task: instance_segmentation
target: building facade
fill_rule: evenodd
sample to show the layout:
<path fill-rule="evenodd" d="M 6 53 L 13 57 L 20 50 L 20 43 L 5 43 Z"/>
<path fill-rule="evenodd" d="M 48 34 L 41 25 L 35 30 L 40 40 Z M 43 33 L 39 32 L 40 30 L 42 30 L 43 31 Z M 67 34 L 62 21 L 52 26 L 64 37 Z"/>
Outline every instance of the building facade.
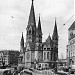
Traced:
<path fill-rule="evenodd" d="M 1 50 L 0 53 L 0 65 L 2 65 L 2 63 L 5 63 L 6 66 L 9 66 L 18 65 L 18 59 L 20 52 L 19 51 L 9 50 Z"/>
<path fill-rule="evenodd" d="M 41 21 L 40 16 L 39 14 L 38 26 L 36 26 L 36 22 L 35 17 L 34 7 L 33 0 L 32 1 L 29 17 L 28 24 L 26 30 L 26 42 L 24 46 L 24 39 L 23 34 L 22 32 L 22 36 L 20 44 L 20 51 L 19 64 L 20 64 L 24 63 L 27 68 L 29 67 L 30 69 L 30 67 L 37 68 L 35 67 L 39 68 L 37 67 L 45 68 L 49 68 L 51 63 L 49 62 L 56 61 L 57 61 L 58 57 L 58 34 L 56 20 L 55 21 L 54 32 L 53 30 L 52 40 L 50 36 L 50 34 L 44 43 L 43 41 L 42 43 L 42 34 Z"/>
<path fill-rule="evenodd" d="M 75 20 L 68 30 L 68 39 L 67 52 L 67 57 L 68 65 L 71 65 L 69 66 L 74 65 L 75 65 Z"/>

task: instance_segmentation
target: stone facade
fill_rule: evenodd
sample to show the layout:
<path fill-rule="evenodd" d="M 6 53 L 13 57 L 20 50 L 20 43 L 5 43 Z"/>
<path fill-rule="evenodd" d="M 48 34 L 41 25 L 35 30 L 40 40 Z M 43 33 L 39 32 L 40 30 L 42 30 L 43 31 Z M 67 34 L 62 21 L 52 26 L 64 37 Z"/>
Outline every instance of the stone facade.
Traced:
<path fill-rule="evenodd" d="M 24 62 L 25 65 L 25 67 L 29 67 L 30 68 L 31 67 L 36 68 L 34 67 L 39 67 L 39 66 L 40 64 L 41 66 L 40 65 L 41 68 L 42 66 L 43 65 L 44 65 L 49 68 L 50 62 L 55 61 L 57 61 L 58 57 L 58 35 L 57 28 L 56 19 L 55 21 L 55 25 L 52 37 L 52 40 L 50 36 L 50 34 L 44 43 L 43 41 L 42 43 L 42 30 L 41 25 L 40 14 L 39 17 L 38 26 L 36 27 L 35 13 L 34 10 L 33 0 L 32 1 L 32 3 L 29 17 L 28 24 L 26 30 L 26 42 L 24 46 L 24 39 L 23 34 L 22 32 L 22 36 L 20 44 L 20 49 L 21 47 L 20 52 L 21 52 L 20 55 L 20 59 L 21 59 L 25 59 L 23 60 L 25 61 L 22 60 L 23 62 L 20 63 L 22 64 Z"/>
<path fill-rule="evenodd" d="M 68 30 L 68 42 L 66 54 L 67 56 L 67 60 L 69 65 L 75 65 L 75 20 Z"/>

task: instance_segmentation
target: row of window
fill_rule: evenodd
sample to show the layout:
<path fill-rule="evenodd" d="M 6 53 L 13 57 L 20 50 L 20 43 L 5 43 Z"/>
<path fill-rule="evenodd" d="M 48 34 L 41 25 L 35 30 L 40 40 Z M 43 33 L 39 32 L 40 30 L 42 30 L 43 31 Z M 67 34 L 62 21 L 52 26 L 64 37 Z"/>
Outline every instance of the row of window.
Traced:
<path fill-rule="evenodd" d="M 44 48 L 44 50 L 51 50 L 51 48 Z"/>
<path fill-rule="evenodd" d="M 50 59 L 50 52 L 44 52 L 44 60 L 47 59 L 49 60 Z M 46 56 L 46 53 L 47 53 L 47 56 Z M 48 57 L 46 58 L 46 57 Z"/>
<path fill-rule="evenodd" d="M 27 31 L 27 34 L 35 34 L 35 32 L 31 30 Z"/>
<path fill-rule="evenodd" d="M 75 56 L 75 53 L 70 51 L 69 51 L 67 55 L 67 57 L 70 57 Z"/>

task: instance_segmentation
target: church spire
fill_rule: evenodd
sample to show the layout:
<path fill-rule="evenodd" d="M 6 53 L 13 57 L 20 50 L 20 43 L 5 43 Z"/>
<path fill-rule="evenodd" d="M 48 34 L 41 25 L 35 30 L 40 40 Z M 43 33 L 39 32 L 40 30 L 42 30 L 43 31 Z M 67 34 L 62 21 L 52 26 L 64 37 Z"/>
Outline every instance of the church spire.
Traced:
<path fill-rule="evenodd" d="M 41 31 L 41 24 L 40 17 L 40 13 L 39 15 L 39 19 L 38 26 L 38 30 Z"/>
<path fill-rule="evenodd" d="M 29 17 L 28 24 L 29 25 L 36 25 L 35 19 L 35 15 L 33 2 L 35 0 L 32 0 L 31 8 Z"/>
<path fill-rule="evenodd" d="M 56 17 L 55 19 L 55 25 L 52 38 L 54 37 L 58 37 L 58 33 L 57 28 Z"/>
<path fill-rule="evenodd" d="M 21 42 L 21 46 L 24 47 L 24 42 L 23 31 L 22 33 Z"/>

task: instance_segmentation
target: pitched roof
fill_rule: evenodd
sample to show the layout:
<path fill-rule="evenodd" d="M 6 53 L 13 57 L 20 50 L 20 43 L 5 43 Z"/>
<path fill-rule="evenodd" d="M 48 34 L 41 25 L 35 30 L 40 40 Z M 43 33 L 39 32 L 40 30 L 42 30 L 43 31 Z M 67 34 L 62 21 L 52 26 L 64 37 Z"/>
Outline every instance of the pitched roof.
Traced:
<path fill-rule="evenodd" d="M 52 42 L 50 35 L 49 35 L 47 39 L 46 40 L 46 44 L 51 46 Z"/>
<path fill-rule="evenodd" d="M 35 20 L 35 14 L 34 9 L 33 0 L 32 1 L 32 3 L 30 13 L 28 23 L 28 25 L 36 25 Z"/>
<path fill-rule="evenodd" d="M 51 37 L 58 36 L 57 26 L 56 19 L 55 20 L 55 24 L 53 34 L 53 36 Z"/>
<path fill-rule="evenodd" d="M 24 41 L 23 32 L 22 33 L 21 41 Z"/>
<path fill-rule="evenodd" d="M 24 42 L 23 31 L 22 33 L 21 42 L 21 46 L 25 47 L 24 46 Z"/>
<path fill-rule="evenodd" d="M 38 26 L 38 30 L 41 31 L 41 26 L 40 15 L 39 16 Z"/>
<path fill-rule="evenodd" d="M 71 26 L 70 26 L 68 30 L 72 30 L 75 29 L 75 21 L 74 21 Z"/>

